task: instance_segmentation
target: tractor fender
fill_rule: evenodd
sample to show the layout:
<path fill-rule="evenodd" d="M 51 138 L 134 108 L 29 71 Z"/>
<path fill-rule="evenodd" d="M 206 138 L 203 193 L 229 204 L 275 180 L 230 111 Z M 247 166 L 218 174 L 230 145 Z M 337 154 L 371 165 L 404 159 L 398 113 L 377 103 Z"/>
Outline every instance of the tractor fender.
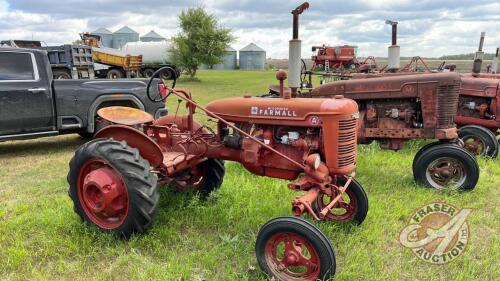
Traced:
<path fill-rule="evenodd" d="M 144 159 L 148 160 L 152 167 L 156 167 L 160 166 L 163 162 L 163 154 L 159 145 L 151 138 L 142 132 L 138 130 L 128 126 L 120 125 L 110 125 L 100 130 L 95 136 L 95 138 L 111 138 L 118 141 L 124 141 L 131 147 L 138 149 L 140 154 Z"/>

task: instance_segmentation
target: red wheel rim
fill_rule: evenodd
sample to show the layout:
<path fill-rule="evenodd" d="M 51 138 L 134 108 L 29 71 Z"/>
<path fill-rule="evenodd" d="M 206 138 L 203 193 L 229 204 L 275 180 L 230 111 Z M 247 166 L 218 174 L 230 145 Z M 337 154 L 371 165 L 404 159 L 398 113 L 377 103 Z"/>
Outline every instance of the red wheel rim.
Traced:
<path fill-rule="evenodd" d="M 127 216 L 129 207 L 129 200 L 126 186 L 120 174 L 112 167 L 107 163 L 101 160 L 94 159 L 86 162 L 80 170 L 78 178 L 78 196 L 82 207 L 89 219 L 98 226 L 104 229 L 115 229 L 121 226 Z"/>
<path fill-rule="evenodd" d="M 342 195 L 342 196 L 336 204 L 334 204 L 333 208 L 326 215 L 324 219 L 334 221 L 352 221 L 357 211 L 357 203 L 354 194 L 350 188 L 348 187 L 346 191 Z M 318 196 L 316 203 L 317 203 L 318 211 L 319 212 L 327 206 L 338 194 L 334 193 L 331 197 L 325 194 Z"/>
<path fill-rule="evenodd" d="M 479 138 L 475 136 L 466 136 L 462 138 L 462 139 L 464 143 L 464 148 L 470 152 L 474 155 L 483 155 L 485 151 L 486 146 L 484 142 Z"/>
<path fill-rule="evenodd" d="M 318 254 L 311 244 L 303 237 L 295 233 L 289 232 L 280 232 L 275 234 L 266 242 L 265 249 L 265 259 L 269 269 L 271 270 L 272 274 L 280 280 L 316 280 L 319 278 L 320 270 L 320 262 Z"/>

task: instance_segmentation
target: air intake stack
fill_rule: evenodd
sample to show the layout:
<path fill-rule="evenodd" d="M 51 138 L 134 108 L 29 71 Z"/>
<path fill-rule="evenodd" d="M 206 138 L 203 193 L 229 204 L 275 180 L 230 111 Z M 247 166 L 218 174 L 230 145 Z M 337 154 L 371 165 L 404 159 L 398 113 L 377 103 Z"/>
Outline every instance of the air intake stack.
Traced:
<path fill-rule="evenodd" d="M 293 19 L 293 38 L 289 42 L 289 63 L 288 61 L 289 75 L 288 84 L 291 89 L 291 92 L 294 97 L 297 93 L 297 90 L 300 86 L 301 80 L 300 82 L 301 67 L 300 63 L 301 55 L 301 40 L 299 40 L 299 16 L 304 10 L 309 8 L 309 2 L 305 2 L 299 6 L 292 11 Z"/>
<path fill-rule="evenodd" d="M 393 71 L 394 71 L 400 68 L 400 46 L 397 45 L 397 28 L 398 22 L 389 20 L 386 20 L 385 23 L 392 26 L 392 42 L 391 46 L 388 47 L 388 70 Z"/>
<path fill-rule="evenodd" d="M 472 75 L 476 77 L 480 75 L 479 74 L 481 70 L 484 54 L 483 50 L 483 46 L 484 42 L 485 32 L 481 32 L 481 34 L 479 46 L 478 51 L 475 53 L 474 60 L 473 64 Z"/>

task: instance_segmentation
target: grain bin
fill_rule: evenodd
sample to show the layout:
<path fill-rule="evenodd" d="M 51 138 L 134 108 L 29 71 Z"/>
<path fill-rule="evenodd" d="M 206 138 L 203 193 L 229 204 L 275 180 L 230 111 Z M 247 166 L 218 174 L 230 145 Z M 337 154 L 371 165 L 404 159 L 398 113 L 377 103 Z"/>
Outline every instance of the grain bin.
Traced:
<path fill-rule="evenodd" d="M 255 44 L 251 43 L 239 51 L 240 69 L 253 70 L 264 69 L 265 65 L 266 57 L 266 52 Z"/>
<path fill-rule="evenodd" d="M 163 64 L 169 62 L 169 55 L 168 50 L 170 49 L 171 45 L 169 41 L 164 40 L 159 42 L 140 42 L 142 41 L 135 42 L 129 42 L 125 44 L 122 48 L 122 50 L 129 54 L 136 55 L 142 55 L 142 62 L 145 64 Z"/>
<path fill-rule="evenodd" d="M 123 47 L 127 42 L 135 42 L 139 41 L 139 35 L 138 33 L 127 26 L 124 26 L 118 30 L 113 33 L 113 48 L 119 49 Z"/>
<path fill-rule="evenodd" d="M 213 65 L 213 69 L 236 69 L 237 63 L 237 51 L 229 46 L 226 49 L 226 53 L 224 57 L 223 58 L 223 62 L 220 64 Z"/>
<path fill-rule="evenodd" d="M 113 33 L 107 29 L 105 28 L 98 28 L 98 29 L 90 33 L 92 35 L 96 35 L 100 37 L 100 46 L 103 47 L 107 47 L 111 48 L 113 45 Z"/>
<path fill-rule="evenodd" d="M 166 39 L 154 31 L 152 29 L 150 32 L 146 34 L 139 38 L 143 42 L 157 42 L 166 40 Z"/>

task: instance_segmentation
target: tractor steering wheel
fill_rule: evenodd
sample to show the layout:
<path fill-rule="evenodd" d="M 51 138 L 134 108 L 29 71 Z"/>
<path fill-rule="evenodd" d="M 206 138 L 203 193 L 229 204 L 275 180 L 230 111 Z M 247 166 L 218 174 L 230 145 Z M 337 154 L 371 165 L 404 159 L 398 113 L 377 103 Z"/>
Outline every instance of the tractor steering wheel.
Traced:
<path fill-rule="evenodd" d="M 165 85 L 165 90 L 170 91 L 175 88 L 176 83 L 177 79 L 176 71 L 171 67 L 169 66 L 165 66 L 155 71 L 152 75 L 147 85 L 147 89 L 146 90 L 148 99 L 152 101 L 153 102 L 163 102 L 168 97 L 169 93 L 168 93 L 164 96 L 162 96 L 161 91 L 159 88 L 158 91 L 157 95 L 153 96 L 151 96 L 150 88 L 154 79 L 158 77 L 159 77 L 160 73 L 165 72 L 163 71 L 168 71 L 173 74 L 172 79 L 172 83 L 170 87 L 166 86 L 165 83 L 166 80 L 162 80 L 163 85 Z"/>

